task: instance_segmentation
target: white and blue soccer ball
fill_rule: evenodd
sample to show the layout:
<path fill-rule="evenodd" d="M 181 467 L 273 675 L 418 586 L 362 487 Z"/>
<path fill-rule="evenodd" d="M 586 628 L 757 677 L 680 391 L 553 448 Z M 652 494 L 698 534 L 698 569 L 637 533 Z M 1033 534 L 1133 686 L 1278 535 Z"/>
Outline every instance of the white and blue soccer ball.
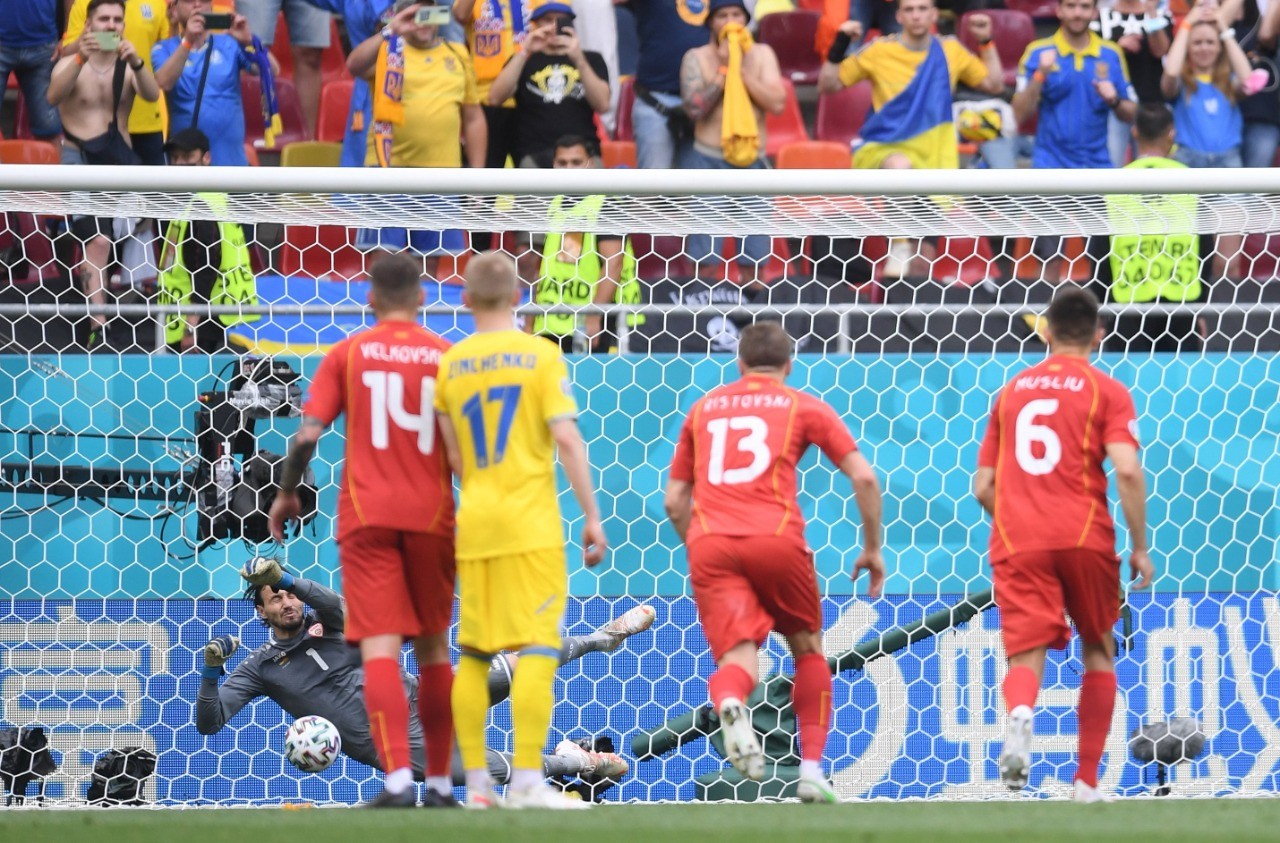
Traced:
<path fill-rule="evenodd" d="M 320 716 L 310 715 L 297 719 L 287 730 L 284 743 L 285 756 L 290 763 L 303 772 L 318 773 L 328 768 L 337 757 L 341 750 L 341 737 L 336 727 L 328 720 Z"/>

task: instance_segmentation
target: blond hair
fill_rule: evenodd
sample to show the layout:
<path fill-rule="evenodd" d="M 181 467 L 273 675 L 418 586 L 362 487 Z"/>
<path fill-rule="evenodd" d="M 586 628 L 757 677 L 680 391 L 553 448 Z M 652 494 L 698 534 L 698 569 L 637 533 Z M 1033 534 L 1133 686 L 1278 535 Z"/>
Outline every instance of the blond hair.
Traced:
<path fill-rule="evenodd" d="M 510 307 L 518 289 L 518 281 L 515 262 L 508 254 L 498 251 L 490 251 L 476 254 L 468 261 L 465 273 L 464 291 L 468 294 L 471 310 L 486 311 L 501 310 Z"/>

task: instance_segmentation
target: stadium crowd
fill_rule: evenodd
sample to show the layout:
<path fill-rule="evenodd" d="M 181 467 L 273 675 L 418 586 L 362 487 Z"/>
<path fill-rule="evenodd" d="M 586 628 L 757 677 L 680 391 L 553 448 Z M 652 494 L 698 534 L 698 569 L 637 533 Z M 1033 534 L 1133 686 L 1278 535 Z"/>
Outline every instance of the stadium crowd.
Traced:
<path fill-rule="evenodd" d="M 1058 0 L 1057 5 L 959 0 L 946 10 L 932 0 L 759 0 L 457 0 L 449 7 L 427 0 L 192 0 L 0 0 L 0 72 L 17 82 L 0 143 L 0 163 L 172 164 L 186 152 L 213 166 L 264 164 L 376 167 L 631 167 L 738 170 L 777 167 L 931 168 L 1258 167 L 1271 166 L 1280 142 L 1280 95 L 1275 63 L 1280 4 L 1255 0 Z M 690 235 L 668 256 L 658 242 L 637 262 L 632 232 L 592 231 L 606 196 L 571 205 L 557 199 L 551 214 L 582 222 L 583 231 L 559 236 L 370 228 L 314 247 L 409 251 L 421 256 L 427 276 L 449 282 L 474 250 L 502 246 L 515 253 L 534 299 L 543 304 L 641 303 L 661 281 L 733 283 L 740 301 L 781 301 L 780 245 L 766 234 L 744 237 L 729 251 L 719 237 Z M 164 227 L 146 219 L 50 219 L 10 213 L 0 234 L 0 265 L 13 282 L 40 285 L 43 265 L 69 269 L 88 302 L 101 306 L 110 294 L 196 303 L 257 304 L 252 275 L 278 270 L 272 231 L 227 231 L 199 245 L 210 272 L 187 266 L 188 243 L 199 227 Z M 1060 238 L 1036 238 L 1032 276 L 1052 286 L 1066 273 L 1113 301 L 1197 302 L 1212 288 L 1259 274 L 1241 237 L 1195 238 L 1197 268 L 1145 286 L 1131 280 L 1165 270 L 1142 256 L 1150 251 L 1090 237 L 1079 257 Z M 854 260 L 818 261 L 816 272 L 837 275 L 824 293 L 877 298 L 883 286 L 898 279 L 971 282 L 966 261 L 944 278 L 938 264 L 948 245 L 929 237 L 852 246 Z M 603 320 L 546 317 L 528 325 L 571 349 L 607 352 L 617 345 Z M 1018 244 L 993 242 L 976 250 L 990 258 L 978 281 L 1025 277 Z M 164 341 L 176 350 L 213 350 L 223 341 L 172 325 Z M 1164 128 L 1171 111 L 1172 153 L 1142 153 L 1140 131 Z M 90 348 L 108 342 L 104 315 L 81 324 L 76 342 Z M 1194 330 L 1165 348 L 1195 346 Z"/>

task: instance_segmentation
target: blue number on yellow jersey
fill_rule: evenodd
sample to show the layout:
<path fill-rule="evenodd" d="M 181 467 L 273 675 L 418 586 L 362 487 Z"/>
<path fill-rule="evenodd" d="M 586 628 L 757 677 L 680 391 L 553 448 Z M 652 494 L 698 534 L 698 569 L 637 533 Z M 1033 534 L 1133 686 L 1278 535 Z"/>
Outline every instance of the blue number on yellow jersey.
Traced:
<path fill-rule="evenodd" d="M 451 347 L 441 359 L 436 396 L 436 411 L 448 416 L 456 433 L 462 456 L 461 496 L 457 517 L 457 558 L 464 559 L 486 558 L 564 546 L 564 535 L 557 498 L 553 439 L 548 425 L 558 419 L 577 417 L 577 407 L 559 348 L 549 341 L 512 330 L 473 335 Z"/>

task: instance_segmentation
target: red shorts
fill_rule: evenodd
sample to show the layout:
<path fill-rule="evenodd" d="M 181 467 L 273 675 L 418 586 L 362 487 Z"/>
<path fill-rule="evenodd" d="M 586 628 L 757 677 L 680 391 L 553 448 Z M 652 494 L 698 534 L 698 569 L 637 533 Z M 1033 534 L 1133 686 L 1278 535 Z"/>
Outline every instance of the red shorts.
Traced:
<path fill-rule="evenodd" d="M 374 635 L 397 634 L 407 638 L 446 632 L 450 625 L 454 595 L 455 569 L 454 541 L 452 537 L 374 527 L 363 527 L 352 531 L 341 539 L 339 550 L 346 610 L 346 639 L 354 642 Z"/>
<path fill-rule="evenodd" d="M 772 629 L 784 635 L 821 631 L 822 619 L 817 580 L 811 553 L 793 539 L 774 537 L 732 537 L 711 535 L 699 538 L 688 550 L 691 581 L 696 607 L 711 650 L 717 661 L 734 646 L 749 641 L 760 647 Z"/>
<path fill-rule="evenodd" d="M 1087 549 L 1054 550 L 1016 554 L 993 564 L 994 585 L 1006 655 L 1014 655 L 1044 646 L 1060 649 L 1065 648 L 1070 639 L 1069 616 L 1082 640 L 1090 644 L 1100 643 L 1113 634 L 1120 611 L 1119 559 L 1115 555 Z"/>

